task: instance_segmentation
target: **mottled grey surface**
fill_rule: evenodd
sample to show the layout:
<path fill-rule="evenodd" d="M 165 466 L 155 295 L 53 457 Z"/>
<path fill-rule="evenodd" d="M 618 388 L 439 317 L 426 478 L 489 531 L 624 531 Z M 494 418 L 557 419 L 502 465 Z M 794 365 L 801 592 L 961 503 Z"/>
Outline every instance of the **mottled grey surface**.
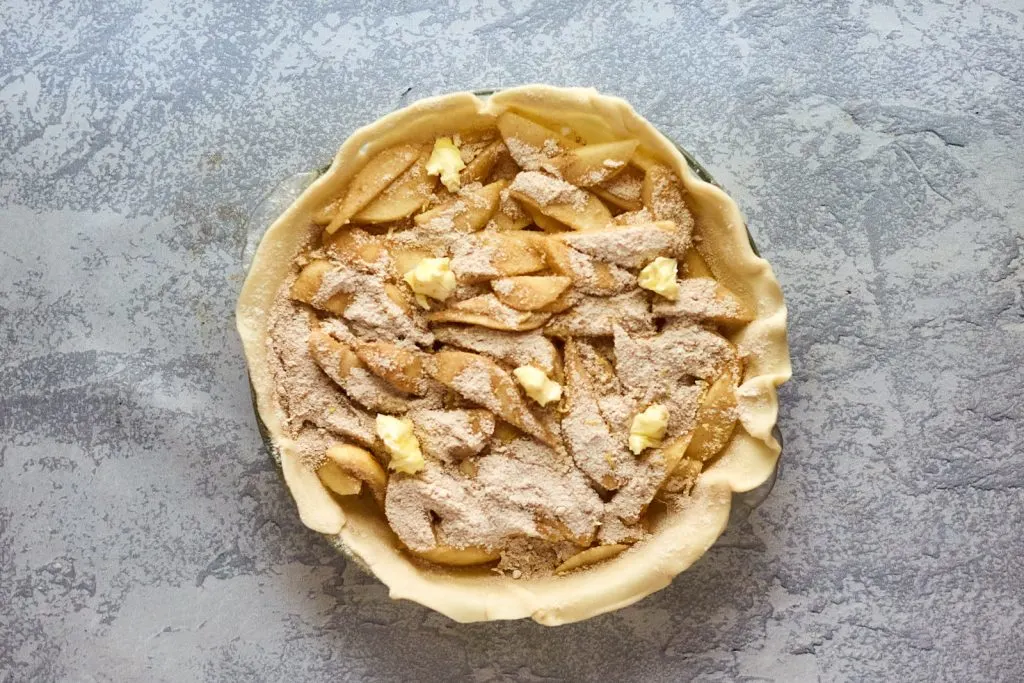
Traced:
<path fill-rule="evenodd" d="M 1020 681 L 1024 675 L 1024 388 L 1024 9 L 1020 1 L 920 3 L 651 3 L 445 2 L 378 2 L 328 11 L 319 2 L 173 3 L 3 1 L 0 13 L 0 681 L 471 680 Z M 624 97 L 703 160 L 737 198 L 788 296 L 795 377 L 783 392 L 784 469 L 773 495 L 667 590 L 619 613 L 551 631 L 529 622 L 457 625 L 416 605 L 390 602 L 384 589 L 303 529 L 257 435 L 233 319 L 246 214 L 284 175 L 324 162 L 351 129 L 418 97 L 450 90 L 534 81 L 589 85 Z"/>

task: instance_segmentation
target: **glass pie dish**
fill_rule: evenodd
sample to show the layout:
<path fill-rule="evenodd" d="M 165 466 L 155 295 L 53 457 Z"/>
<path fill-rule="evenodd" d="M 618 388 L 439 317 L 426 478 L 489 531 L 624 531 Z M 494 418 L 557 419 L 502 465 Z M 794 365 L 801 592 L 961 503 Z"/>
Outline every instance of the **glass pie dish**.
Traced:
<path fill-rule="evenodd" d="M 529 86 L 498 92 L 459 93 L 417 103 L 385 118 L 387 130 L 402 129 L 403 124 L 445 131 L 447 117 L 487 115 L 512 105 L 566 122 L 584 137 L 601 135 L 599 129 L 607 125 L 615 134 L 635 136 L 664 157 L 670 157 L 691 196 L 697 199 L 702 253 L 716 275 L 755 304 L 758 315 L 729 341 L 758 352 L 743 378 L 748 403 L 746 415 L 729 448 L 702 473 L 689 505 L 681 513 L 652 512 L 652 540 L 619 557 L 568 575 L 515 580 L 482 567 L 430 567 L 406 557 L 371 502 L 353 499 L 326 513 L 306 499 L 279 445 L 265 379 L 259 371 L 260 306 L 265 307 L 268 281 L 251 271 L 252 260 L 285 253 L 294 246 L 284 239 L 299 221 L 308 220 L 308 207 L 319 201 L 361 162 L 382 136 L 390 144 L 401 138 L 388 135 L 382 122 L 358 131 L 346 143 L 330 167 L 288 177 L 255 208 L 246 226 L 247 242 L 243 257 L 250 274 L 239 305 L 239 325 L 250 366 L 257 417 L 267 447 L 281 465 L 306 525 L 328 535 L 334 544 L 389 585 L 392 597 L 415 600 L 460 621 L 531 617 L 543 624 L 568 623 L 625 606 L 661 588 L 702 554 L 725 528 L 731 505 L 755 508 L 769 492 L 776 476 L 782 438 L 774 424 L 777 408 L 774 388 L 788 378 L 790 370 L 785 339 L 785 308 L 769 266 L 760 257 L 734 203 L 690 154 L 668 141 L 621 100 L 603 96 L 591 90 Z"/>

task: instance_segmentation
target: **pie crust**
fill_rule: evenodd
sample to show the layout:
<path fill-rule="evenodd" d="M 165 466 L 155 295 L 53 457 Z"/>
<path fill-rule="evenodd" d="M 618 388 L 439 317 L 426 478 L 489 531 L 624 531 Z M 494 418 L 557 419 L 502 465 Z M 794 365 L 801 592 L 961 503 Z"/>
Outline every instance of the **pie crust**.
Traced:
<path fill-rule="evenodd" d="M 355 131 L 340 148 L 330 167 L 270 226 L 259 245 L 238 301 L 236 314 L 258 410 L 304 525 L 325 535 L 389 587 L 391 598 L 413 600 L 461 622 L 529 617 L 547 626 L 569 623 L 624 607 L 668 585 L 673 578 L 692 564 L 715 542 L 728 521 L 732 493 L 755 489 L 773 474 L 781 448 L 772 434 L 778 410 L 776 388 L 792 376 L 786 337 L 786 311 L 780 287 L 768 263 L 753 252 L 739 207 L 721 189 L 696 177 L 680 151 L 625 101 L 588 89 L 530 85 L 503 90 L 485 98 L 465 91 L 421 100 Z M 756 312 L 755 319 L 728 337 L 745 357 L 744 375 L 737 393 L 740 417 L 734 435 L 722 454 L 701 473 L 685 505 L 651 516 L 651 536 L 620 555 L 575 573 L 537 578 L 512 578 L 484 568 L 452 568 L 417 561 L 404 551 L 378 508 L 364 496 L 332 497 L 314 472 L 304 467 L 282 426 L 285 415 L 279 403 L 267 357 L 268 318 L 279 290 L 292 271 L 294 257 L 310 238 L 314 213 L 340 194 L 352 177 L 374 154 L 400 142 L 424 141 L 456 131 L 493 126 L 496 115 L 510 109 L 567 125 L 590 144 L 625 138 L 639 139 L 641 148 L 671 167 L 689 192 L 689 205 L 696 219 L 696 247 L 717 279 Z"/>

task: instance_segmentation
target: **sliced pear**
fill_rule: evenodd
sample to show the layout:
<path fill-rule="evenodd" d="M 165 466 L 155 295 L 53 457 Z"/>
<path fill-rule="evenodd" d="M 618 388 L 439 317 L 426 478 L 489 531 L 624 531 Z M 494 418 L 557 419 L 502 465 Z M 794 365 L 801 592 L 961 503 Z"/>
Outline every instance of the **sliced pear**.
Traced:
<path fill-rule="evenodd" d="M 524 331 L 536 329 L 544 325 L 551 317 L 551 313 L 520 311 L 502 302 L 493 294 L 486 294 L 450 304 L 447 308 L 427 314 L 427 319 L 431 322 L 450 322 L 475 325 L 497 330 Z"/>
<path fill-rule="evenodd" d="M 405 412 L 408 408 L 408 400 L 382 379 L 369 371 L 366 366 L 348 345 L 336 339 L 319 327 L 315 327 L 310 331 L 309 342 L 310 355 L 327 376 L 342 388 L 349 397 L 369 410 L 391 414 Z"/>
<path fill-rule="evenodd" d="M 406 273 L 415 268 L 423 259 L 434 257 L 437 255 L 434 251 L 422 248 L 398 246 L 392 246 L 390 251 L 394 267 L 394 274 L 396 278 L 401 278 Z"/>
<path fill-rule="evenodd" d="M 646 224 L 621 226 L 613 224 L 601 229 L 560 235 L 555 238 L 565 243 L 570 247 L 604 261 L 628 268 L 642 268 L 659 255 L 674 258 L 683 254 L 688 244 L 688 235 L 684 235 L 671 221 L 660 221 Z"/>
<path fill-rule="evenodd" d="M 512 157 L 519 166 L 528 170 L 537 170 L 549 159 L 579 146 L 578 143 L 542 125 L 513 112 L 507 112 L 498 117 L 497 126 Z"/>
<path fill-rule="evenodd" d="M 317 475 L 327 488 L 336 494 L 341 496 L 358 495 L 361 489 L 362 483 L 360 480 L 345 473 L 333 460 L 325 459 L 321 466 L 317 470 Z"/>
<path fill-rule="evenodd" d="M 366 206 L 419 159 L 425 149 L 425 145 L 413 144 L 402 144 L 384 150 L 376 155 L 353 176 L 349 183 L 347 191 L 326 228 L 327 233 L 332 234 Z"/>
<path fill-rule="evenodd" d="M 322 301 L 319 294 L 325 278 L 328 274 L 335 270 L 336 266 L 327 260 L 312 260 L 300 272 L 290 289 L 290 298 L 296 300 L 337 315 L 343 315 L 352 301 L 352 294 L 341 292 L 335 294 Z"/>
<path fill-rule="evenodd" d="M 471 353 L 456 351 L 442 351 L 435 354 L 431 372 L 435 379 L 469 400 L 489 410 L 497 416 L 553 448 L 560 444 L 560 440 L 532 413 L 522 397 L 512 376 L 488 357 Z"/>
<path fill-rule="evenodd" d="M 375 374 L 399 391 L 420 396 L 426 394 L 430 387 L 429 377 L 425 369 L 427 355 L 417 350 L 387 342 L 364 342 L 358 344 L 354 350 L 359 359 Z"/>
<path fill-rule="evenodd" d="M 519 275 L 535 272 L 544 268 L 545 260 L 543 253 L 538 250 L 533 236 L 522 231 L 506 232 L 485 232 L 467 237 L 456 244 L 450 267 L 460 282 L 467 283 L 478 282 L 495 278 Z"/>
<path fill-rule="evenodd" d="M 407 549 L 414 555 L 432 563 L 449 566 L 470 566 L 492 562 L 500 558 L 500 551 L 477 547 L 459 548 L 447 546 L 438 546 L 430 549 L 418 551 Z"/>
<path fill-rule="evenodd" d="M 374 224 L 387 223 L 403 219 L 422 209 L 428 203 L 437 183 L 437 177 L 427 174 L 426 163 L 430 156 L 428 149 L 400 176 L 382 191 L 378 196 L 352 217 L 352 222 Z"/>
<path fill-rule="evenodd" d="M 676 300 L 668 300 L 658 296 L 652 307 L 654 315 L 660 317 L 674 317 L 681 316 L 695 320 L 704 320 L 719 324 L 741 324 L 749 322 L 755 317 L 752 309 L 745 304 L 730 290 L 713 279 L 696 277 L 679 280 L 679 294 Z"/>
<path fill-rule="evenodd" d="M 534 224 L 546 233 L 555 234 L 567 232 L 573 229 L 561 222 L 542 213 L 532 206 L 526 205 L 524 209 Z"/>
<path fill-rule="evenodd" d="M 537 311 L 553 304 L 571 285 L 571 279 L 564 276 L 518 276 L 498 279 L 491 282 L 491 286 L 497 298 L 502 302 L 514 308 L 524 311 Z"/>
<path fill-rule="evenodd" d="M 383 506 L 385 498 L 387 485 L 387 474 L 370 452 L 358 447 L 346 444 L 333 446 L 326 451 L 327 458 L 334 463 L 345 474 L 365 483 L 378 503 Z"/>
<path fill-rule="evenodd" d="M 417 410 L 410 416 L 414 423 L 416 436 L 424 453 L 448 463 L 455 463 L 480 452 L 486 447 L 495 429 L 495 418 L 489 411 L 482 409 L 464 409 L 438 410 Z"/>
<path fill-rule="evenodd" d="M 518 201 L 508 193 L 507 187 L 500 194 L 499 207 L 485 227 L 489 231 L 503 232 L 520 230 L 528 226 L 532 221 L 532 217 Z"/>
<path fill-rule="evenodd" d="M 544 334 L 561 338 L 577 336 L 612 336 L 615 324 L 639 335 L 652 334 L 655 330 L 647 298 L 641 289 L 619 295 L 608 297 L 581 297 L 574 307 L 553 317 L 544 329 Z"/>
<path fill-rule="evenodd" d="M 689 493 L 703 469 L 703 465 L 700 461 L 684 458 L 677 465 L 667 479 L 663 486 L 663 490 L 670 493 Z"/>
<path fill-rule="evenodd" d="M 707 263 L 694 245 L 686 251 L 683 261 L 683 272 L 687 278 L 714 278 L 714 275 Z"/>
<path fill-rule="evenodd" d="M 465 186 L 475 182 L 484 182 L 500 158 L 508 152 L 502 140 L 495 140 L 482 149 L 466 166 L 460 173 L 461 186 Z"/>
<path fill-rule="evenodd" d="M 617 225 L 635 225 L 655 222 L 654 215 L 645 207 L 635 211 L 629 211 L 616 215 L 613 219 L 613 223 Z"/>
<path fill-rule="evenodd" d="M 645 175 L 644 171 L 630 163 L 625 169 L 611 178 L 589 188 L 593 192 L 603 200 L 626 211 L 633 211 L 640 210 L 644 205 L 642 199 L 642 188 Z"/>
<path fill-rule="evenodd" d="M 494 215 L 499 205 L 501 191 L 508 185 L 507 181 L 498 181 L 474 190 L 468 189 L 456 195 L 439 205 L 414 217 L 415 224 L 428 231 L 444 233 L 451 232 L 471 233 L 480 230 Z"/>
<path fill-rule="evenodd" d="M 611 264 L 602 262 L 589 255 L 571 248 L 562 240 L 554 236 L 534 235 L 530 237 L 534 244 L 543 249 L 548 267 L 557 273 L 570 277 L 575 288 L 581 293 L 599 296 L 608 296 L 624 292 L 636 286 L 636 278 L 629 272 Z"/>
<path fill-rule="evenodd" d="M 555 569 L 555 574 L 563 574 L 585 566 L 592 565 L 613 558 L 625 551 L 630 546 L 622 544 L 614 544 L 610 545 L 601 545 L 586 549 L 574 555 L 566 560 Z"/>
<path fill-rule="evenodd" d="M 323 238 L 323 245 L 326 252 L 336 259 L 357 269 L 365 272 L 374 270 L 387 263 L 388 255 L 385 239 L 380 236 L 372 235 L 363 230 L 356 227 L 352 227 L 343 231 L 339 231 L 331 235 L 325 234 Z"/>
<path fill-rule="evenodd" d="M 685 193 L 682 185 L 671 169 L 661 164 L 654 164 L 647 169 L 641 189 L 641 196 L 643 203 L 654 215 L 656 219 L 673 221 L 679 229 L 688 236 L 692 234 L 694 223 L 694 218 L 685 201 Z"/>
<path fill-rule="evenodd" d="M 576 230 L 592 230 L 606 227 L 612 220 L 611 213 L 598 197 L 565 181 L 534 171 L 525 171 L 517 175 L 509 187 L 510 194 L 529 208 L 558 221 Z"/>
<path fill-rule="evenodd" d="M 526 365 L 533 365 L 544 371 L 548 376 L 557 381 L 562 377 L 562 370 L 558 351 L 552 341 L 536 331 L 519 334 L 513 334 L 480 327 L 467 327 L 451 325 L 442 325 L 433 328 L 436 339 L 443 343 L 486 354 L 497 360 L 515 367 Z"/>
<path fill-rule="evenodd" d="M 722 450 L 731 437 L 737 420 L 736 380 L 731 372 L 726 372 L 710 385 L 697 411 L 697 424 L 686 451 L 686 458 L 701 462 L 709 460 Z"/>
<path fill-rule="evenodd" d="M 606 181 L 624 169 L 632 157 L 639 143 L 635 140 L 623 140 L 614 142 L 586 145 L 569 151 L 552 159 L 551 163 L 561 174 L 562 178 L 568 182 L 581 187 L 589 187 Z"/>

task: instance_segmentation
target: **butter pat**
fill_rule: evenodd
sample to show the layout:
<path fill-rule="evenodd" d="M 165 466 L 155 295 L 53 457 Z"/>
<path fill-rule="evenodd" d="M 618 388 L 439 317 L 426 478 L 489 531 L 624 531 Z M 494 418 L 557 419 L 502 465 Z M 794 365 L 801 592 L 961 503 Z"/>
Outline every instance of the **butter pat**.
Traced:
<path fill-rule="evenodd" d="M 660 446 L 665 435 L 668 423 L 669 413 L 665 405 L 655 404 L 635 416 L 632 422 L 628 441 L 631 452 L 635 455 L 639 455 L 644 449 Z"/>
<path fill-rule="evenodd" d="M 450 258 L 427 258 L 422 260 L 411 270 L 404 274 L 404 278 L 414 293 L 417 302 L 423 309 L 430 309 L 426 296 L 442 301 L 446 299 L 453 293 L 457 286 L 455 274 L 450 270 Z"/>
<path fill-rule="evenodd" d="M 513 370 L 513 374 L 528 396 L 543 406 L 560 399 L 562 395 L 562 388 L 560 384 L 549 379 L 547 375 L 540 369 L 530 366 L 521 366 Z"/>
<path fill-rule="evenodd" d="M 376 432 L 383 442 L 391 457 L 389 468 L 396 471 L 409 474 L 413 474 L 423 469 L 425 465 L 418 440 L 413 432 L 413 422 L 407 418 L 401 419 L 386 415 L 379 414 L 376 418 Z"/>
<path fill-rule="evenodd" d="M 679 286 L 677 280 L 677 260 L 664 257 L 657 257 L 639 272 L 638 283 L 640 287 L 654 292 L 670 300 L 677 300 L 679 293 Z"/>
<path fill-rule="evenodd" d="M 458 148 L 453 142 L 451 138 L 441 137 L 436 140 L 431 154 L 426 165 L 428 175 L 440 176 L 441 181 L 450 192 L 455 192 L 461 187 L 459 172 L 466 167 Z"/>

